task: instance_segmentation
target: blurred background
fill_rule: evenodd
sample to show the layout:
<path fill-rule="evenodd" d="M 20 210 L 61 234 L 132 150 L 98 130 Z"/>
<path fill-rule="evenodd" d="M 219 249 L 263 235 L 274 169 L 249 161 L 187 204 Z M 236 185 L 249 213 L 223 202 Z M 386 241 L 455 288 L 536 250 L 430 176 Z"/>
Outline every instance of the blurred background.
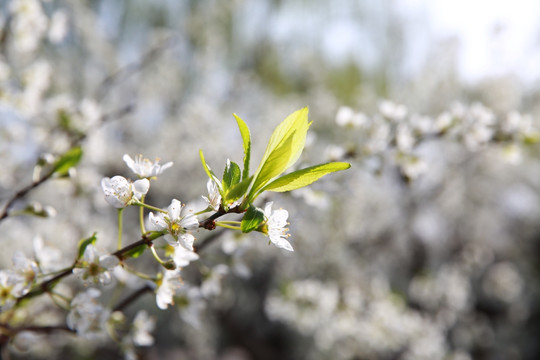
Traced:
<path fill-rule="evenodd" d="M 218 276 L 214 287 L 186 306 L 160 311 L 152 294 L 143 296 L 126 310 L 128 316 L 143 308 L 157 319 L 153 346 L 137 349 L 140 359 L 537 359 L 540 355 L 540 303 L 539 299 L 540 237 L 538 118 L 540 111 L 540 3 L 529 0 L 506 2 L 426 1 L 184 0 L 124 1 L 0 0 L 0 200 L 4 203 L 18 189 L 32 181 L 35 163 L 47 153 L 60 154 L 83 135 L 83 160 L 72 177 L 49 182 L 16 204 L 16 210 L 36 202 L 57 214 L 53 218 L 11 217 L 0 224 L 0 268 L 9 268 L 14 251 L 21 250 L 31 257 L 37 236 L 48 246 L 60 249 L 65 263 L 71 263 L 79 240 L 98 232 L 98 244 L 112 252 L 116 241 L 116 213 L 104 200 L 99 181 L 104 176 L 132 176 L 121 159 L 124 153 L 175 162 L 173 167 L 153 182 L 147 202 L 165 208 L 173 197 L 202 209 L 200 195 L 206 195 L 206 178 L 197 153 L 203 148 L 208 164 L 219 171 L 228 158 L 240 164 L 243 155 L 241 138 L 231 113 L 236 113 L 251 127 L 254 167 L 260 159 L 273 128 L 291 112 L 308 105 L 313 123 L 299 167 L 334 160 L 351 161 L 352 169 L 325 178 L 305 190 L 265 196 L 275 207 L 288 209 L 293 253 L 283 253 L 257 233 L 242 237 L 226 231 L 202 253 L 199 261 L 184 269 L 186 283 L 201 284 L 201 273 Z M 116 358 L 122 355 L 110 340 L 96 343 L 59 334 L 38 335 L 31 345 L 10 348 L 11 358 Z M 35 321 L 63 323 L 65 316 L 42 304 Z M 125 239 L 138 239 L 137 213 L 126 211 Z M 147 253 L 141 260 L 149 269 L 159 269 Z M 227 264 L 226 276 L 215 266 Z M 202 231 L 196 236 L 200 242 L 209 234 Z"/>

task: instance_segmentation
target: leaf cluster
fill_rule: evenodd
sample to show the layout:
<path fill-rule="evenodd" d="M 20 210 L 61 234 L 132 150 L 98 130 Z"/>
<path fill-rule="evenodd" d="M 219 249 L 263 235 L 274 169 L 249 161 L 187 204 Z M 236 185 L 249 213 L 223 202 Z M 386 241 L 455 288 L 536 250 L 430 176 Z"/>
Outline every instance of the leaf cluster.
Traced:
<path fill-rule="evenodd" d="M 218 187 L 221 197 L 221 207 L 226 212 L 232 204 L 238 202 L 241 210 L 246 212 L 241 224 L 242 232 L 248 232 L 258 229 L 265 221 L 263 210 L 254 207 L 253 203 L 257 197 L 266 191 L 283 192 L 294 190 L 307 186 L 328 174 L 350 168 L 350 164 L 343 162 L 333 162 L 317 165 L 294 171 L 285 175 L 283 173 L 297 162 L 305 146 L 307 132 L 311 123 L 308 119 L 308 108 L 305 107 L 292 113 L 275 128 L 271 136 L 261 161 L 254 174 L 250 176 L 251 136 L 248 126 L 238 115 L 234 114 L 243 142 L 244 157 L 242 170 L 238 164 L 227 160 L 221 181 L 208 166 L 201 149 L 200 154 L 203 167 L 208 176 Z"/>

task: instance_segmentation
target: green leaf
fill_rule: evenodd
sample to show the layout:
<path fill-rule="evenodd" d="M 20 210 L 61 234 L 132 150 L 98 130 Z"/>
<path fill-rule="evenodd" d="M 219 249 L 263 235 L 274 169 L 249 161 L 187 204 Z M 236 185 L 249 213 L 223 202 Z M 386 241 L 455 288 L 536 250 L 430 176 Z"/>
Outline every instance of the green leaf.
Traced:
<path fill-rule="evenodd" d="M 243 218 L 241 222 L 241 228 L 242 232 L 246 233 L 250 232 L 259 228 L 261 224 L 265 222 L 264 214 L 263 210 L 254 206 L 251 204 L 248 209 Z"/>
<path fill-rule="evenodd" d="M 333 172 L 349 169 L 351 165 L 349 163 L 341 162 L 333 162 L 314 166 L 299 170 L 283 176 L 273 181 L 264 187 L 261 191 L 269 191 L 282 192 L 289 191 L 304 187 L 314 182 L 323 176 Z"/>
<path fill-rule="evenodd" d="M 305 140 L 310 123 L 308 121 L 308 108 L 306 107 L 296 111 L 290 115 L 276 127 L 270 139 L 263 157 L 263 161 L 270 156 L 270 154 L 292 135 L 293 135 L 293 139 L 291 148 L 291 152 L 287 166 L 288 167 L 295 163 L 299 157 L 305 145 Z"/>
<path fill-rule="evenodd" d="M 223 192 L 221 183 L 217 177 L 210 168 L 207 164 L 204 157 L 202 150 L 200 150 L 200 156 L 203 167 L 207 175 L 211 180 L 215 181 L 219 188 L 221 194 L 222 193 Z M 224 196 L 223 195 L 223 194 L 220 195 Z"/>
<path fill-rule="evenodd" d="M 239 166 L 235 163 L 228 160 L 224 172 L 222 181 L 223 189 L 224 193 L 227 194 L 228 189 L 240 182 L 241 175 L 241 171 Z"/>
<path fill-rule="evenodd" d="M 35 202 L 31 202 L 33 203 L 28 204 L 25 208 L 20 211 L 9 213 L 12 215 L 28 215 L 46 218 L 49 217 L 53 216 L 54 212 L 54 209 L 50 207 L 43 207 L 41 203 Z"/>
<path fill-rule="evenodd" d="M 225 195 L 225 204 L 229 204 L 237 200 L 244 195 L 247 191 L 252 180 L 252 176 L 243 180 L 237 184 L 229 188 L 226 194 Z"/>
<path fill-rule="evenodd" d="M 63 129 L 69 131 L 72 129 L 72 123 L 71 118 L 67 111 L 64 109 L 59 109 L 57 113 L 57 117 L 58 125 Z"/>
<path fill-rule="evenodd" d="M 249 128 L 243 120 L 235 114 L 233 114 L 237 122 L 242 138 L 243 142 L 244 156 L 244 164 L 242 176 L 242 180 L 248 179 L 249 175 L 250 160 L 251 146 L 251 140 Z"/>
<path fill-rule="evenodd" d="M 270 139 L 262 160 L 255 174 L 252 187 L 249 194 L 250 201 L 256 197 L 259 190 L 274 177 L 278 176 L 297 161 L 304 147 L 308 128 L 310 124 L 308 121 L 308 108 L 306 107 L 291 114 L 282 122 L 276 127 Z"/>
<path fill-rule="evenodd" d="M 78 247 L 78 258 L 76 259 L 80 259 L 83 256 L 85 251 L 88 246 L 88 245 L 93 244 L 95 243 L 97 239 L 96 234 L 98 233 L 94 233 L 91 237 L 84 239 L 80 240 Z"/>
<path fill-rule="evenodd" d="M 273 178 L 280 175 L 286 168 L 289 158 L 291 145 L 293 140 L 293 136 L 289 136 L 289 138 L 271 153 L 269 157 L 266 160 L 259 173 L 257 178 L 254 183 L 250 194 L 256 194 L 260 188 L 261 188 Z"/>
<path fill-rule="evenodd" d="M 146 244 L 142 244 L 130 250 L 125 253 L 125 256 L 133 258 L 137 258 L 144 253 L 144 252 L 148 247 L 148 245 Z"/>
<path fill-rule="evenodd" d="M 61 177 L 63 176 L 67 176 L 69 169 L 76 166 L 80 161 L 82 157 L 82 151 L 81 147 L 77 146 L 77 147 L 72 148 L 66 152 L 58 159 L 56 161 L 53 166 L 53 172 L 57 174 Z"/>

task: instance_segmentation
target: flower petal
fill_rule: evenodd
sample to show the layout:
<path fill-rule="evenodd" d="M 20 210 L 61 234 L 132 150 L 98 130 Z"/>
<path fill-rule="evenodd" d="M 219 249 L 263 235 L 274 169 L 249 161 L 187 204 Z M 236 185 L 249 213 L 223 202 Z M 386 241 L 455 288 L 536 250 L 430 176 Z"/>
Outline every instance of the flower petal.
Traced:
<path fill-rule="evenodd" d="M 178 218 L 179 219 L 182 207 L 182 205 L 180 201 L 174 198 L 168 208 L 169 219 L 171 222 L 175 222 Z"/>
<path fill-rule="evenodd" d="M 145 195 L 148 192 L 150 184 L 149 180 L 145 178 L 146 179 L 141 179 L 134 182 L 133 185 L 133 190 L 137 198 L 140 199 L 141 195 Z"/>
<path fill-rule="evenodd" d="M 151 230 L 160 231 L 164 230 L 168 228 L 168 224 L 165 222 L 164 217 L 162 213 L 160 213 L 156 216 L 151 211 L 149 214 L 149 223 L 150 221 L 149 227 Z"/>

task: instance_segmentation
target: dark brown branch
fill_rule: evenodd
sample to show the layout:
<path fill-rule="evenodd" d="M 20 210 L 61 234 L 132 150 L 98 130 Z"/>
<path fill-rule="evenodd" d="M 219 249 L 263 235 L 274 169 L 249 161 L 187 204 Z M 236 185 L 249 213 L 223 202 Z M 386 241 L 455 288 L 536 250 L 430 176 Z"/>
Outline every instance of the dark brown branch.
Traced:
<path fill-rule="evenodd" d="M 153 290 L 153 288 L 149 285 L 145 285 L 130 295 L 125 299 L 113 308 L 113 312 L 116 311 L 122 311 L 122 310 L 133 302 L 142 295 L 148 292 L 154 291 Z"/>
<path fill-rule="evenodd" d="M 36 326 L 32 325 L 26 326 L 12 327 L 6 324 L 0 324 L 0 328 L 8 332 L 12 336 L 18 333 L 23 331 L 27 331 L 40 332 L 49 334 L 55 331 L 64 331 L 73 333 L 76 332 L 65 325 L 41 326 Z"/>
<path fill-rule="evenodd" d="M 240 209 L 240 206 L 236 206 L 226 211 L 222 207 L 215 213 L 206 219 L 198 223 L 200 228 L 204 228 L 208 230 L 213 230 L 216 228 L 215 221 L 218 218 L 224 215 L 231 213 L 243 213 L 245 210 Z"/>
<path fill-rule="evenodd" d="M 220 237 L 225 231 L 227 229 L 221 229 L 213 232 L 207 237 L 199 244 L 195 244 L 193 245 L 194 249 L 194 252 L 198 253 L 200 252 L 214 241 Z"/>
<path fill-rule="evenodd" d="M 13 15 L 9 14 L 6 19 L 3 25 L 3 29 L 0 29 L 0 53 L 5 55 L 7 58 L 7 45 L 10 33 L 10 31 Z"/>

